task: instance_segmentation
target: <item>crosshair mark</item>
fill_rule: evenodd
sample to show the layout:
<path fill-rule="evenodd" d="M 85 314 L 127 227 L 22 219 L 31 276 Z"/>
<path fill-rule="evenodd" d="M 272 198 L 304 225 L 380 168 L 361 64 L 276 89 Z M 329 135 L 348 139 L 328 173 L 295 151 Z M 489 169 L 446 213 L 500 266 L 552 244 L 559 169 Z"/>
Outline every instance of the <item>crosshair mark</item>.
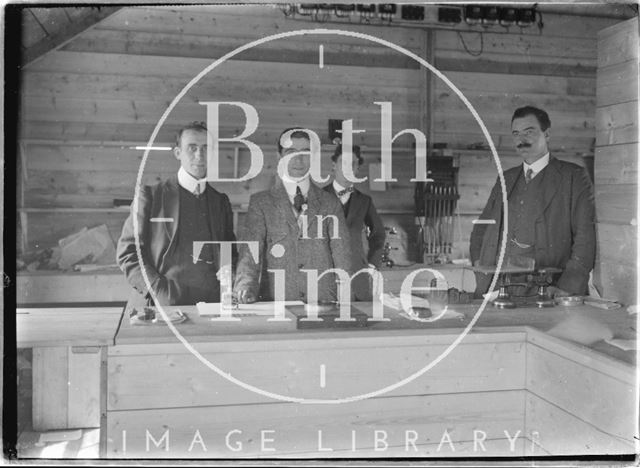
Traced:
<path fill-rule="evenodd" d="M 322 69 L 324 68 L 324 47 L 321 43 L 321 45 L 319 45 L 319 68 Z"/>
<path fill-rule="evenodd" d="M 496 224 L 496 221 L 492 219 L 477 219 L 472 221 L 472 224 L 488 224 L 486 225 Z"/>
<path fill-rule="evenodd" d="M 165 223 L 174 222 L 174 218 L 151 218 L 150 220 L 151 222 L 160 223 Z"/>
<path fill-rule="evenodd" d="M 321 364 L 320 367 L 320 386 L 321 388 L 325 388 L 326 386 L 326 366 L 323 364 Z"/>

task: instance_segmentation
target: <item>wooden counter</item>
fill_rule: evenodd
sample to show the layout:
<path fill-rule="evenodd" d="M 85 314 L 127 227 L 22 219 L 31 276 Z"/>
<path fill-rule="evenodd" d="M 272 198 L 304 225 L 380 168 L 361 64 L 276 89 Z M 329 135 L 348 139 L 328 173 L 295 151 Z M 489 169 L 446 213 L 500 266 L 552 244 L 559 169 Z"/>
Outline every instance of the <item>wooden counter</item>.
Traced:
<path fill-rule="evenodd" d="M 100 427 L 103 371 L 106 370 L 106 347 L 112 345 L 121 319 L 122 308 L 101 308 L 97 309 L 75 308 L 49 308 L 45 309 L 17 309 L 16 320 L 16 339 L 18 348 L 33 348 L 33 428 L 37 431 L 76 428 Z"/>
<path fill-rule="evenodd" d="M 175 327 L 219 373 L 214 372 L 183 346 L 165 325 L 132 326 L 124 319 L 113 346 L 108 349 L 107 430 L 106 456 L 118 458 L 279 457 L 414 457 L 560 455 L 633 453 L 637 416 L 634 351 L 624 351 L 602 342 L 586 347 L 545 333 L 570 317 L 589 317 L 607 325 L 617 337 L 635 337 L 635 320 L 622 311 L 606 311 L 585 306 L 572 308 L 498 310 L 488 307 L 472 330 L 448 355 L 410 382 L 369 398 L 340 403 L 327 401 L 375 392 L 399 382 L 439 359 L 473 317 L 478 306 L 453 306 L 464 318 L 425 324 L 404 319 L 389 309 L 384 314 L 392 320 L 359 329 L 323 330 L 296 330 L 291 323 L 266 322 L 266 317 L 243 318 L 241 323 L 221 323 L 200 317 L 194 308 L 182 308 L 190 320 Z M 264 395 L 227 380 L 231 377 L 272 395 Z M 372 304 L 355 305 L 370 314 Z"/>

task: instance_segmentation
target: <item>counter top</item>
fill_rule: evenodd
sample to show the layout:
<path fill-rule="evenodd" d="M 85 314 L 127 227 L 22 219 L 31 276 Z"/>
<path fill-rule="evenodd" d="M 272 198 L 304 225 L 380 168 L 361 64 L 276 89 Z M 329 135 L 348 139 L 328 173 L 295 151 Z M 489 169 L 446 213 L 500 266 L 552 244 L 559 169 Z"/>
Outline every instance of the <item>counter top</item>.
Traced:
<path fill-rule="evenodd" d="M 356 431 L 358 441 L 377 430 L 386 430 L 392 439 L 412 430 L 420 433 L 424 444 L 432 444 L 431 456 L 438 456 L 436 447 L 446 430 L 455 435 L 454 440 L 469 440 L 476 429 L 488 432 L 487 440 L 505 440 L 503 455 L 509 455 L 505 431 L 531 434 L 531 439 L 552 455 L 626 453 L 633 451 L 637 387 L 633 351 L 622 351 L 600 340 L 587 347 L 548 332 L 559 325 L 577 332 L 576 338 L 608 328 L 608 336 L 631 338 L 635 335 L 635 316 L 629 317 L 624 309 L 609 311 L 588 306 L 499 310 L 487 306 L 467 336 L 459 337 L 464 328 L 472 323 L 478 304 L 452 306 L 462 317 L 427 323 L 413 322 L 388 309 L 383 312 L 391 320 L 359 328 L 297 330 L 294 322 L 267 322 L 268 316 L 249 316 L 246 308 L 240 322 L 216 322 L 200 316 L 194 307 L 180 307 L 190 319 L 174 326 L 190 344 L 185 347 L 164 324 L 132 325 L 124 317 L 114 345 L 107 350 L 109 368 L 107 417 L 108 453 L 115 457 L 192 457 L 188 450 L 195 428 L 206 428 L 210 440 L 223 440 L 229 430 L 239 428 L 244 446 L 261 456 L 257 430 L 267 428 L 278 435 L 277 456 L 326 456 L 318 447 L 316 430 L 322 430 L 323 444 L 336 450 L 335 456 L 348 458 L 365 454 L 351 451 L 349 431 Z M 172 456 L 165 451 L 145 452 L 146 430 L 158 435 L 170 430 Z M 218 446 L 200 456 L 236 456 Z M 353 303 L 353 307 L 371 317 L 372 303 Z M 339 404 L 314 404 L 363 395 L 367 397 Z M 395 440 L 399 456 L 416 456 L 401 451 L 406 442 Z M 124 430 L 127 434 L 126 453 L 122 450 Z M 389 456 L 383 452 L 375 453 L 369 441 L 372 456 Z M 301 397 L 311 404 L 298 404 Z"/>
<path fill-rule="evenodd" d="M 16 312 L 16 339 L 18 348 L 35 347 L 78 346 L 94 346 L 113 345 L 122 314 L 122 307 L 108 307 L 106 308 L 18 308 Z"/>
<path fill-rule="evenodd" d="M 305 329 L 296 329 L 296 318 L 287 311 L 290 321 L 278 322 L 268 320 L 269 316 L 242 316 L 240 321 L 232 322 L 213 321 L 208 317 L 201 317 L 195 306 L 171 307 L 166 310 L 180 309 L 189 318 L 184 322 L 174 326 L 186 340 L 197 342 L 275 340 L 280 339 L 321 338 L 329 335 L 334 338 L 362 337 L 403 333 L 436 335 L 441 334 L 459 334 L 473 319 L 481 303 L 477 303 L 465 305 L 451 305 L 449 309 L 462 313 L 461 318 L 443 319 L 428 323 L 413 321 L 401 316 L 395 310 L 384 307 L 384 317 L 391 319 L 386 322 L 372 322 L 364 327 Z M 603 310 L 586 305 L 571 307 L 557 307 L 546 309 L 524 307 L 508 310 L 496 309 L 489 305 L 484 310 L 471 330 L 471 334 L 505 331 L 520 331 L 528 327 L 545 333 L 567 320 L 576 322 L 578 327 L 589 321 L 589 325 L 598 324 L 601 329 L 609 329 L 615 338 L 636 339 L 636 316 L 629 316 L 625 310 Z M 162 322 L 149 325 L 130 325 L 129 318 L 125 317 L 115 339 L 115 345 L 162 343 L 179 343 L 171 330 Z M 625 351 L 601 340 L 586 346 L 575 343 L 579 346 L 629 364 L 635 363 L 636 351 Z M 358 302 L 353 305 L 358 310 L 372 317 L 373 303 Z"/>

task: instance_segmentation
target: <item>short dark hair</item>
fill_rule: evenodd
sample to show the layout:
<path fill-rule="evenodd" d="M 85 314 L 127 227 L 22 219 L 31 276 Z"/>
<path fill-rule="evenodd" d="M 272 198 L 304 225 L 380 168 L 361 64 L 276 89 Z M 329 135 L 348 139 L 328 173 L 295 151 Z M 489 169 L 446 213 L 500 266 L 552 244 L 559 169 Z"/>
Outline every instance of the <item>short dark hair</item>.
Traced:
<path fill-rule="evenodd" d="M 304 127 L 291 127 L 286 129 L 282 131 L 277 140 L 278 154 L 282 154 L 283 147 L 281 143 L 281 138 L 285 133 L 293 131 L 290 136 L 290 138 L 302 138 L 306 139 L 310 141 L 310 135 L 302 128 Z"/>
<path fill-rule="evenodd" d="M 524 106 L 516 109 L 511 120 L 511 124 L 516 119 L 525 117 L 529 115 L 535 116 L 540 126 L 542 131 L 546 131 L 551 125 L 550 119 L 546 111 L 532 106 Z"/>
<path fill-rule="evenodd" d="M 200 121 L 194 121 L 189 123 L 183 127 L 177 132 L 176 139 L 176 147 L 180 147 L 182 134 L 185 132 L 183 131 L 191 130 L 199 132 L 207 132 L 206 122 Z"/>
<path fill-rule="evenodd" d="M 352 152 L 358 161 L 358 165 L 363 165 L 364 160 L 361 154 L 360 146 L 356 145 L 352 145 Z M 341 143 L 336 147 L 331 159 L 335 163 L 338 159 L 338 158 L 342 156 L 342 152 L 343 152 Z"/>

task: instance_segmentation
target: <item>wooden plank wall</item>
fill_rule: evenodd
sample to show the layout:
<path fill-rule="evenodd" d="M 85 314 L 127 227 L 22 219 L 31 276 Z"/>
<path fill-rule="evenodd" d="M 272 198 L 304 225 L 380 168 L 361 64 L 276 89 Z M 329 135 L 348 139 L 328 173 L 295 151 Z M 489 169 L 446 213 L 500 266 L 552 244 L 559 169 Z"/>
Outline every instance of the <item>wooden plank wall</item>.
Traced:
<path fill-rule="evenodd" d="M 28 213 L 25 244 L 31 247 L 49 245 L 60 237 L 58 215 L 63 207 L 68 232 L 84 224 L 94 225 L 107 217 L 112 236 L 117 239 L 126 212 L 111 209 L 113 198 L 131 198 L 142 152 L 131 147 L 145 144 L 161 114 L 185 84 L 215 59 L 245 43 L 275 33 L 305 28 L 331 27 L 364 33 L 390 41 L 418 53 L 424 50 L 424 31 L 416 28 L 355 24 L 323 24 L 305 19 L 287 18 L 279 9 L 266 6 L 230 7 L 127 7 L 26 68 L 23 78 L 21 129 L 25 207 L 39 209 Z M 373 162 L 379 151 L 379 108 L 373 101 L 393 101 L 393 132 L 419 125 L 421 73 L 416 63 L 387 48 L 352 37 L 323 36 L 325 68 L 318 68 L 318 37 L 306 36 L 271 42 L 241 53 L 194 86 L 168 117 L 155 144 L 172 144 L 174 132 L 186 121 L 205 119 L 205 109 L 198 100 L 239 100 L 253 104 L 259 110 L 260 126 L 251 138 L 265 149 L 265 172 L 258 178 L 242 184 L 220 184 L 240 210 L 250 194 L 269 185 L 275 166 L 274 141 L 280 130 L 291 125 L 302 125 L 317 131 L 327 144 L 327 118 L 354 119 L 355 127 L 367 130 L 355 137 L 355 143 L 365 146 L 365 156 Z M 530 102 L 548 109 L 552 120 L 552 152 L 559 157 L 578 160 L 593 153 L 595 126 L 596 31 L 614 23 L 609 19 L 564 16 L 544 13 L 544 30 L 497 27 L 467 31 L 435 30 L 435 63 L 465 94 L 482 117 L 500 152 L 503 168 L 518 164 L 510 141 L 510 116 L 516 107 Z M 478 126 L 459 98 L 440 80 L 436 78 L 433 99 L 433 142 L 445 142 L 460 155 L 460 215 L 454 256 L 466 256 L 472 219 L 477 217 L 498 174 Z M 413 186 L 408 181 L 413 171 L 410 137 L 402 136 L 395 145 L 393 174 L 400 180 L 373 194 L 378 208 L 413 234 Z M 143 181 L 150 182 L 173 173 L 177 165 L 170 152 L 151 152 Z M 226 112 L 221 124 L 222 135 L 233 135 L 244 127 L 240 112 Z M 82 208 L 102 208 L 107 212 L 73 211 Z M 246 167 L 246 154 L 240 153 L 240 167 Z M 327 145 L 322 151 L 327 160 L 332 148 Z M 224 156 L 230 158 L 233 150 L 230 146 Z"/>
<path fill-rule="evenodd" d="M 598 32 L 597 108 L 596 117 L 595 192 L 597 216 L 598 253 L 596 269 L 596 281 L 604 297 L 615 299 L 627 304 L 637 303 L 637 250 L 638 130 L 638 21 L 636 17 Z"/>

